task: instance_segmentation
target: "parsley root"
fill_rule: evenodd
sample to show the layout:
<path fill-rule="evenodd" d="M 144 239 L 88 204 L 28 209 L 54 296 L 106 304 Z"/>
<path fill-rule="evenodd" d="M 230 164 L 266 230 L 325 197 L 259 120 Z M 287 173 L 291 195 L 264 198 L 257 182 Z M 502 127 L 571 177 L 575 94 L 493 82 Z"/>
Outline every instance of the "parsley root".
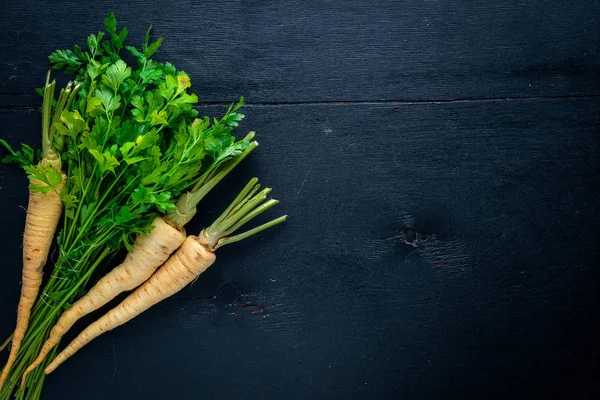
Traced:
<path fill-rule="evenodd" d="M 125 323 L 161 301 L 175 294 L 192 282 L 215 262 L 216 258 L 214 251 L 221 246 L 241 240 L 286 220 L 285 216 L 276 219 L 244 233 L 229 237 L 225 237 L 238 229 L 255 217 L 277 203 L 276 199 L 263 203 L 271 189 L 265 189 L 253 197 L 252 196 L 259 188 L 254 177 L 229 207 L 211 226 L 203 230 L 199 236 L 190 235 L 185 240 L 181 247 L 145 282 L 117 306 L 89 326 L 76 337 L 44 370 L 47 375 L 84 346 L 100 335 Z"/>
<path fill-rule="evenodd" d="M 63 336 L 79 319 L 103 306 L 123 292 L 133 290 L 147 280 L 169 257 L 176 250 L 180 247 L 186 238 L 183 226 L 195 216 L 197 203 L 240 162 L 259 144 L 253 140 L 244 152 L 219 168 L 213 168 L 212 178 L 200 180 L 196 186 L 182 196 L 177 210 L 166 215 L 156 217 L 152 223 L 153 229 L 148 233 L 140 235 L 134 243 L 133 251 L 129 253 L 124 261 L 101 279 L 80 299 L 62 314 L 56 325 L 52 329 L 49 337 L 44 344 L 37 358 L 25 371 L 22 378 L 23 386 L 28 374 L 42 363 L 48 354 L 60 341 Z M 254 138 L 254 133 L 250 133 L 244 140 L 249 141 Z"/>
<path fill-rule="evenodd" d="M 75 76 L 76 86 L 69 84 L 55 103 L 50 97 L 55 84 L 45 84 L 43 114 L 43 162 L 35 163 L 35 150 L 24 144 L 21 151 L 13 151 L 7 143 L 0 140 L 10 153 L 2 160 L 20 164 L 28 174 L 33 199 L 42 195 L 55 196 L 62 202 L 63 216 L 60 230 L 56 235 L 56 258 L 54 267 L 27 318 L 18 318 L 29 325 L 21 338 L 16 330 L 9 362 L 3 372 L 0 399 L 39 400 L 45 379 L 45 369 L 55 357 L 61 337 L 81 316 L 101 306 L 121 292 L 132 289 L 146 281 L 185 239 L 184 226 L 195 214 L 198 202 L 257 145 L 251 132 L 245 139 L 237 140 L 231 132 L 245 116 L 238 111 L 245 101 L 232 104 L 221 118 L 200 117 L 193 107 L 198 101 L 197 95 L 190 92 L 191 80 L 187 74 L 168 62 L 158 62 L 152 58 L 162 43 L 162 37 L 151 43 L 149 29 L 140 49 L 126 44 L 128 31 L 124 28 L 118 30 L 115 15 L 110 13 L 103 23 L 107 31 L 89 35 L 85 46 L 55 51 L 48 57 L 54 68 Z M 92 280 L 97 269 L 106 267 L 107 260 L 124 248 L 130 252 L 126 259 L 93 288 Z M 243 235 L 225 238 L 232 230 L 224 225 L 234 219 L 228 218 L 217 225 L 224 228 L 207 236 L 220 238 L 219 243 L 210 243 L 211 251 L 226 243 L 240 239 Z M 47 258 L 48 251 L 38 244 L 40 261 Z M 129 65 L 121 54 L 127 50 L 133 62 Z M 243 207 L 248 215 L 257 212 Z M 48 232 L 49 244 L 54 232 Z M 249 192 L 246 202 L 255 194 Z"/>
<path fill-rule="evenodd" d="M 156 217 L 152 224 L 154 229 L 149 233 L 140 235 L 134 244 L 134 251 L 128 254 L 123 262 L 97 282 L 87 294 L 65 311 L 52 329 L 37 358 L 25 371 L 22 378 L 22 386 L 25 382 L 27 375 L 43 361 L 47 355 L 60 340 L 65 333 L 81 318 L 106 304 L 122 292 L 132 290 L 151 276 L 154 271 L 167 260 L 171 253 L 177 249 L 185 239 L 185 233 L 164 221 L 162 217 Z"/>
<path fill-rule="evenodd" d="M 43 270 L 62 210 L 62 202 L 58 194 L 52 191 L 45 194 L 30 192 L 23 244 L 23 265 L 21 294 L 18 306 L 16 327 L 13 335 L 11 349 L 8 360 L 0 377 L 0 387 L 2 386 L 15 359 L 28 326 L 31 310 L 36 300 L 42 282 Z M 41 182 L 32 181 L 33 185 Z"/>
<path fill-rule="evenodd" d="M 35 166 L 27 164 L 26 160 L 20 160 L 25 169 L 29 172 L 30 182 L 29 197 L 23 241 L 23 260 L 21 293 L 17 311 L 17 320 L 12 339 L 12 344 L 8 359 L 0 377 L 0 388 L 2 387 L 15 360 L 28 327 L 32 308 L 36 300 L 42 281 L 43 271 L 59 220 L 62 213 L 62 201 L 60 194 L 65 186 L 66 175 L 61 173 L 61 159 L 53 145 L 53 136 L 54 130 L 51 125 L 51 115 L 55 83 L 49 83 L 50 74 L 48 74 L 44 92 L 42 128 L 43 159 Z M 60 114 L 65 105 L 72 100 L 75 92 L 70 85 L 61 91 L 56 107 L 56 113 Z M 7 144 L 3 143 L 15 157 L 14 153 Z M 17 156 L 14 161 L 19 161 Z"/>

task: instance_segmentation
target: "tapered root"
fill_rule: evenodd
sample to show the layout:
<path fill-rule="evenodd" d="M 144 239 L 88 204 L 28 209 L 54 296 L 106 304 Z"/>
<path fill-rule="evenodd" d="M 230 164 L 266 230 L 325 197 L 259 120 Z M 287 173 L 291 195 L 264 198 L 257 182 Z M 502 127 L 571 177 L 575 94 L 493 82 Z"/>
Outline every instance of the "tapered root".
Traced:
<path fill-rule="evenodd" d="M 66 310 L 52 329 L 49 337 L 44 344 L 36 360 L 27 368 L 22 377 L 21 387 L 23 387 L 27 376 L 30 372 L 41 364 L 51 350 L 58 344 L 65 333 L 81 318 L 105 305 L 121 293 L 135 288 L 147 280 L 169 257 L 184 241 L 186 237 L 184 229 L 178 229 L 167 222 L 161 217 L 156 217 L 152 223 L 153 228 L 149 233 L 141 235 L 135 241 L 133 251 L 128 254 L 123 262 L 105 276 L 83 297 Z"/>
<path fill-rule="evenodd" d="M 23 266 L 21 295 L 18 307 L 16 328 L 13 334 L 11 350 L 6 364 L 0 377 L 0 388 L 2 387 L 15 360 L 28 327 L 31 310 L 36 300 L 42 281 L 43 271 L 53 239 L 56 228 L 62 212 L 62 200 L 56 192 L 51 191 L 46 194 L 30 191 L 23 242 Z M 66 177 L 63 173 L 63 179 L 59 187 L 59 192 L 64 186 Z M 44 183 L 37 181 L 31 181 L 36 186 Z"/>
<path fill-rule="evenodd" d="M 45 370 L 46 375 L 53 372 L 57 367 L 83 347 L 97 337 L 129 321 L 154 305 L 178 292 L 191 282 L 201 273 L 214 263 L 216 256 L 195 236 L 188 236 L 177 252 L 170 257 L 166 263 L 122 302 L 84 330 L 52 361 Z"/>

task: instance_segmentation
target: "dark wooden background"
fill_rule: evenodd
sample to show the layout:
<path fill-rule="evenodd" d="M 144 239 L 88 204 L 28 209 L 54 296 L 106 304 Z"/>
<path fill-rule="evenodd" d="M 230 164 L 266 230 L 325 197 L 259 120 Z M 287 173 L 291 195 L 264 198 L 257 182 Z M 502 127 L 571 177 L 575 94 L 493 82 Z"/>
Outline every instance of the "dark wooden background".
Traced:
<path fill-rule="evenodd" d="M 51 50 L 68 47 L 101 29 L 104 16 L 113 10 L 138 44 L 150 23 L 165 40 L 159 59 L 171 61 L 190 74 L 204 113 L 217 114 L 242 94 L 249 100 L 240 134 L 256 129 L 261 145 L 256 153 L 204 203 L 205 209 L 188 230 L 193 233 L 215 216 L 249 176 L 259 176 L 281 202 L 276 211 L 290 215 L 289 223 L 260 237 L 219 251 L 219 262 L 189 288 L 122 327 L 93 342 L 47 379 L 45 399 L 294 399 L 317 398 L 346 399 L 537 398 L 548 395 L 587 399 L 598 395 L 599 353 L 598 273 L 600 153 L 600 4 L 596 1 L 340 1 L 19 1 L 3 6 L 0 34 L 0 135 L 12 143 L 39 143 L 39 100 L 33 89 L 42 85 Z M 27 195 L 25 178 L 15 167 L 1 166 L 0 171 L 1 276 L 0 285 L 0 335 L 4 340 L 13 326 L 20 285 L 20 243 Z"/>

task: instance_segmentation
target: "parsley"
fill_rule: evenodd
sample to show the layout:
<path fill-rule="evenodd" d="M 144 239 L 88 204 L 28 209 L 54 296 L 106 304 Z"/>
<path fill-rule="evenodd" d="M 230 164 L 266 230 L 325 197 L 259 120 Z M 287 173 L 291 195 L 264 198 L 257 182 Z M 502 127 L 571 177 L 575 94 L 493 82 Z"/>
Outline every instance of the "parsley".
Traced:
<path fill-rule="evenodd" d="M 0 144 L 2 144 L 10 154 L 6 155 L 2 160 L 2 162 L 7 163 L 15 163 L 22 167 L 29 166 L 34 164 L 34 152 L 32 148 L 26 144 L 22 145 L 22 151 L 14 151 L 10 145 L 4 140 L 0 138 Z"/>
<path fill-rule="evenodd" d="M 73 50 L 57 50 L 48 57 L 53 68 L 74 76 L 77 83 L 64 89 L 54 102 L 54 82 L 47 81 L 40 93 L 44 95 L 42 145 L 42 162 L 35 164 L 34 150 L 25 144 L 21 151 L 14 151 L 4 140 L 0 142 L 8 151 L 3 161 L 17 163 L 25 170 L 32 182 L 30 190 L 45 192 L 56 190 L 61 180 L 61 170 L 67 174 L 66 186 L 60 193 L 65 209 L 61 231 L 57 235 L 58 254 L 55 266 L 42 295 L 44 301 L 36 306 L 26 341 L 42 344 L 59 315 L 57 311 L 72 303 L 87 285 L 94 271 L 102 262 L 122 248 L 131 249 L 136 236 L 150 230 L 152 219 L 160 213 L 178 226 L 183 226 L 195 213 L 197 203 L 259 144 L 253 140 L 253 132 L 240 141 L 231 132 L 245 116 L 239 112 L 244 103 L 243 99 L 229 107 L 221 118 L 200 117 L 193 107 L 198 101 L 197 94 L 191 93 L 192 83 L 190 77 L 169 63 L 163 63 L 152 59 L 162 44 L 162 37 L 152 42 L 150 28 L 140 49 L 126 43 L 128 32 L 124 27 L 119 30 L 115 15 L 110 13 L 103 22 L 107 32 L 88 35 L 85 46 L 74 46 Z M 43 380 L 38 377 L 43 367 L 31 374 L 26 394 L 39 393 Z M 120 55 L 123 47 L 134 56 L 135 65 L 129 65 Z M 21 365 L 28 366 L 37 354 L 21 353 Z M 0 392 L 2 398 L 9 396 L 13 386 L 4 386 Z M 17 368 L 10 373 L 21 376 L 22 372 Z"/>
<path fill-rule="evenodd" d="M 62 174 L 53 168 L 46 168 L 41 165 L 28 165 L 23 167 L 31 182 L 30 187 L 31 191 L 37 191 L 45 194 L 52 190 L 60 194 L 58 188 L 62 180 Z"/>
<path fill-rule="evenodd" d="M 49 61 L 53 64 L 55 69 L 60 70 L 65 69 L 67 74 L 72 75 L 81 68 L 85 61 L 83 57 L 70 50 L 57 50 L 49 56 Z"/>

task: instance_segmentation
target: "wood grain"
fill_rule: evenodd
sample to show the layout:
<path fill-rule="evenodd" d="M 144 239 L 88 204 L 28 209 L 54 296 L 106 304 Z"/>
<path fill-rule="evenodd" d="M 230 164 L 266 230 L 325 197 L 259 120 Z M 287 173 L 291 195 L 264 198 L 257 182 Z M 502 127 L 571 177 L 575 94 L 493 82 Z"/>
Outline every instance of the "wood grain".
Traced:
<path fill-rule="evenodd" d="M 23 0 L 4 7 L 0 28 L 0 135 L 11 143 L 39 143 L 39 100 L 33 89 L 42 85 L 50 51 L 84 42 L 86 34 L 100 30 L 105 13 L 113 10 L 136 44 L 141 42 L 147 26 L 154 25 L 154 36 L 166 37 L 159 56 L 189 73 L 205 113 L 216 115 L 224 110 L 223 104 L 244 95 L 250 103 L 240 133 L 257 129 L 261 147 L 207 199 L 188 232 L 198 231 L 218 214 L 246 180 L 257 175 L 281 202 L 276 209 L 291 216 L 284 226 L 219 252 L 217 264 L 188 289 L 86 347 L 46 381 L 45 399 L 235 399 L 242 398 L 293 399 L 317 398 L 380 399 L 598 397 L 598 279 L 600 135 L 600 4 L 596 1 L 368 1 L 127 1 Z M 2 165 L 0 169 L 0 250 L 3 254 L 0 288 L 0 343 L 12 328 L 20 289 L 21 239 L 27 200 L 26 179 L 14 168 Z M 99 314 L 78 323 L 76 332 Z"/>
<path fill-rule="evenodd" d="M 49 2 L 21 0 L 3 9 L 2 28 L 3 44 L 0 48 L 0 107 L 37 106 L 38 101 L 33 89 L 42 86 L 48 53 L 60 48 L 70 48 L 75 43 L 83 44 L 87 35 L 102 29 L 102 20 L 109 10 L 129 29 L 133 43 L 141 43 L 147 27 L 152 24 L 156 36 L 166 37 L 159 59 L 172 61 L 190 75 L 203 102 L 231 102 L 242 94 L 252 103 L 363 101 L 416 101 L 524 97 L 600 96 L 600 53 L 597 47 L 600 42 L 600 3 L 593 0 L 565 1 L 415 1 L 411 0 L 335 1 L 312 0 L 302 1 L 190 1 L 101 1 L 60 0 Z"/>
<path fill-rule="evenodd" d="M 192 286 L 128 324 L 98 339 L 58 370 L 47 382 L 46 399 L 166 398 L 354 398 L 496 398 L 556 395 L 582 397 L 598 390 L 591 384 L 597 365 L 596 339 L 599 333 L 597 268 L 600 213 L 598 209 L 600 100 L 596 99 L 507 100 L 428 104 L 328 104 L 249 106 L 241 131 L 257 129 L 260 149 L 203 204 L 203 211 L 187 231 L 193 232 L 216 216 L 247 178 L 257 175 L 281 202 L 277 212 L 291 215 L 288 223 L 248 242 L 219 250 L 217 263 Z M 0 168 L 0 217 L 4 271 L 0 286 L 0 335 L 8 334 L 19 290 L 19 234 L 24 216 L 16 205 L 25 203 L 26 189 L 19 173 L 7 167 Z M 39 117 L 34 111 L 0 112 L 0 126 L 10 126 L 9 142 L 35 142 Z M 223 105 L 201 107 L 201 111 L 214 116 L 225 109 Z"/>

